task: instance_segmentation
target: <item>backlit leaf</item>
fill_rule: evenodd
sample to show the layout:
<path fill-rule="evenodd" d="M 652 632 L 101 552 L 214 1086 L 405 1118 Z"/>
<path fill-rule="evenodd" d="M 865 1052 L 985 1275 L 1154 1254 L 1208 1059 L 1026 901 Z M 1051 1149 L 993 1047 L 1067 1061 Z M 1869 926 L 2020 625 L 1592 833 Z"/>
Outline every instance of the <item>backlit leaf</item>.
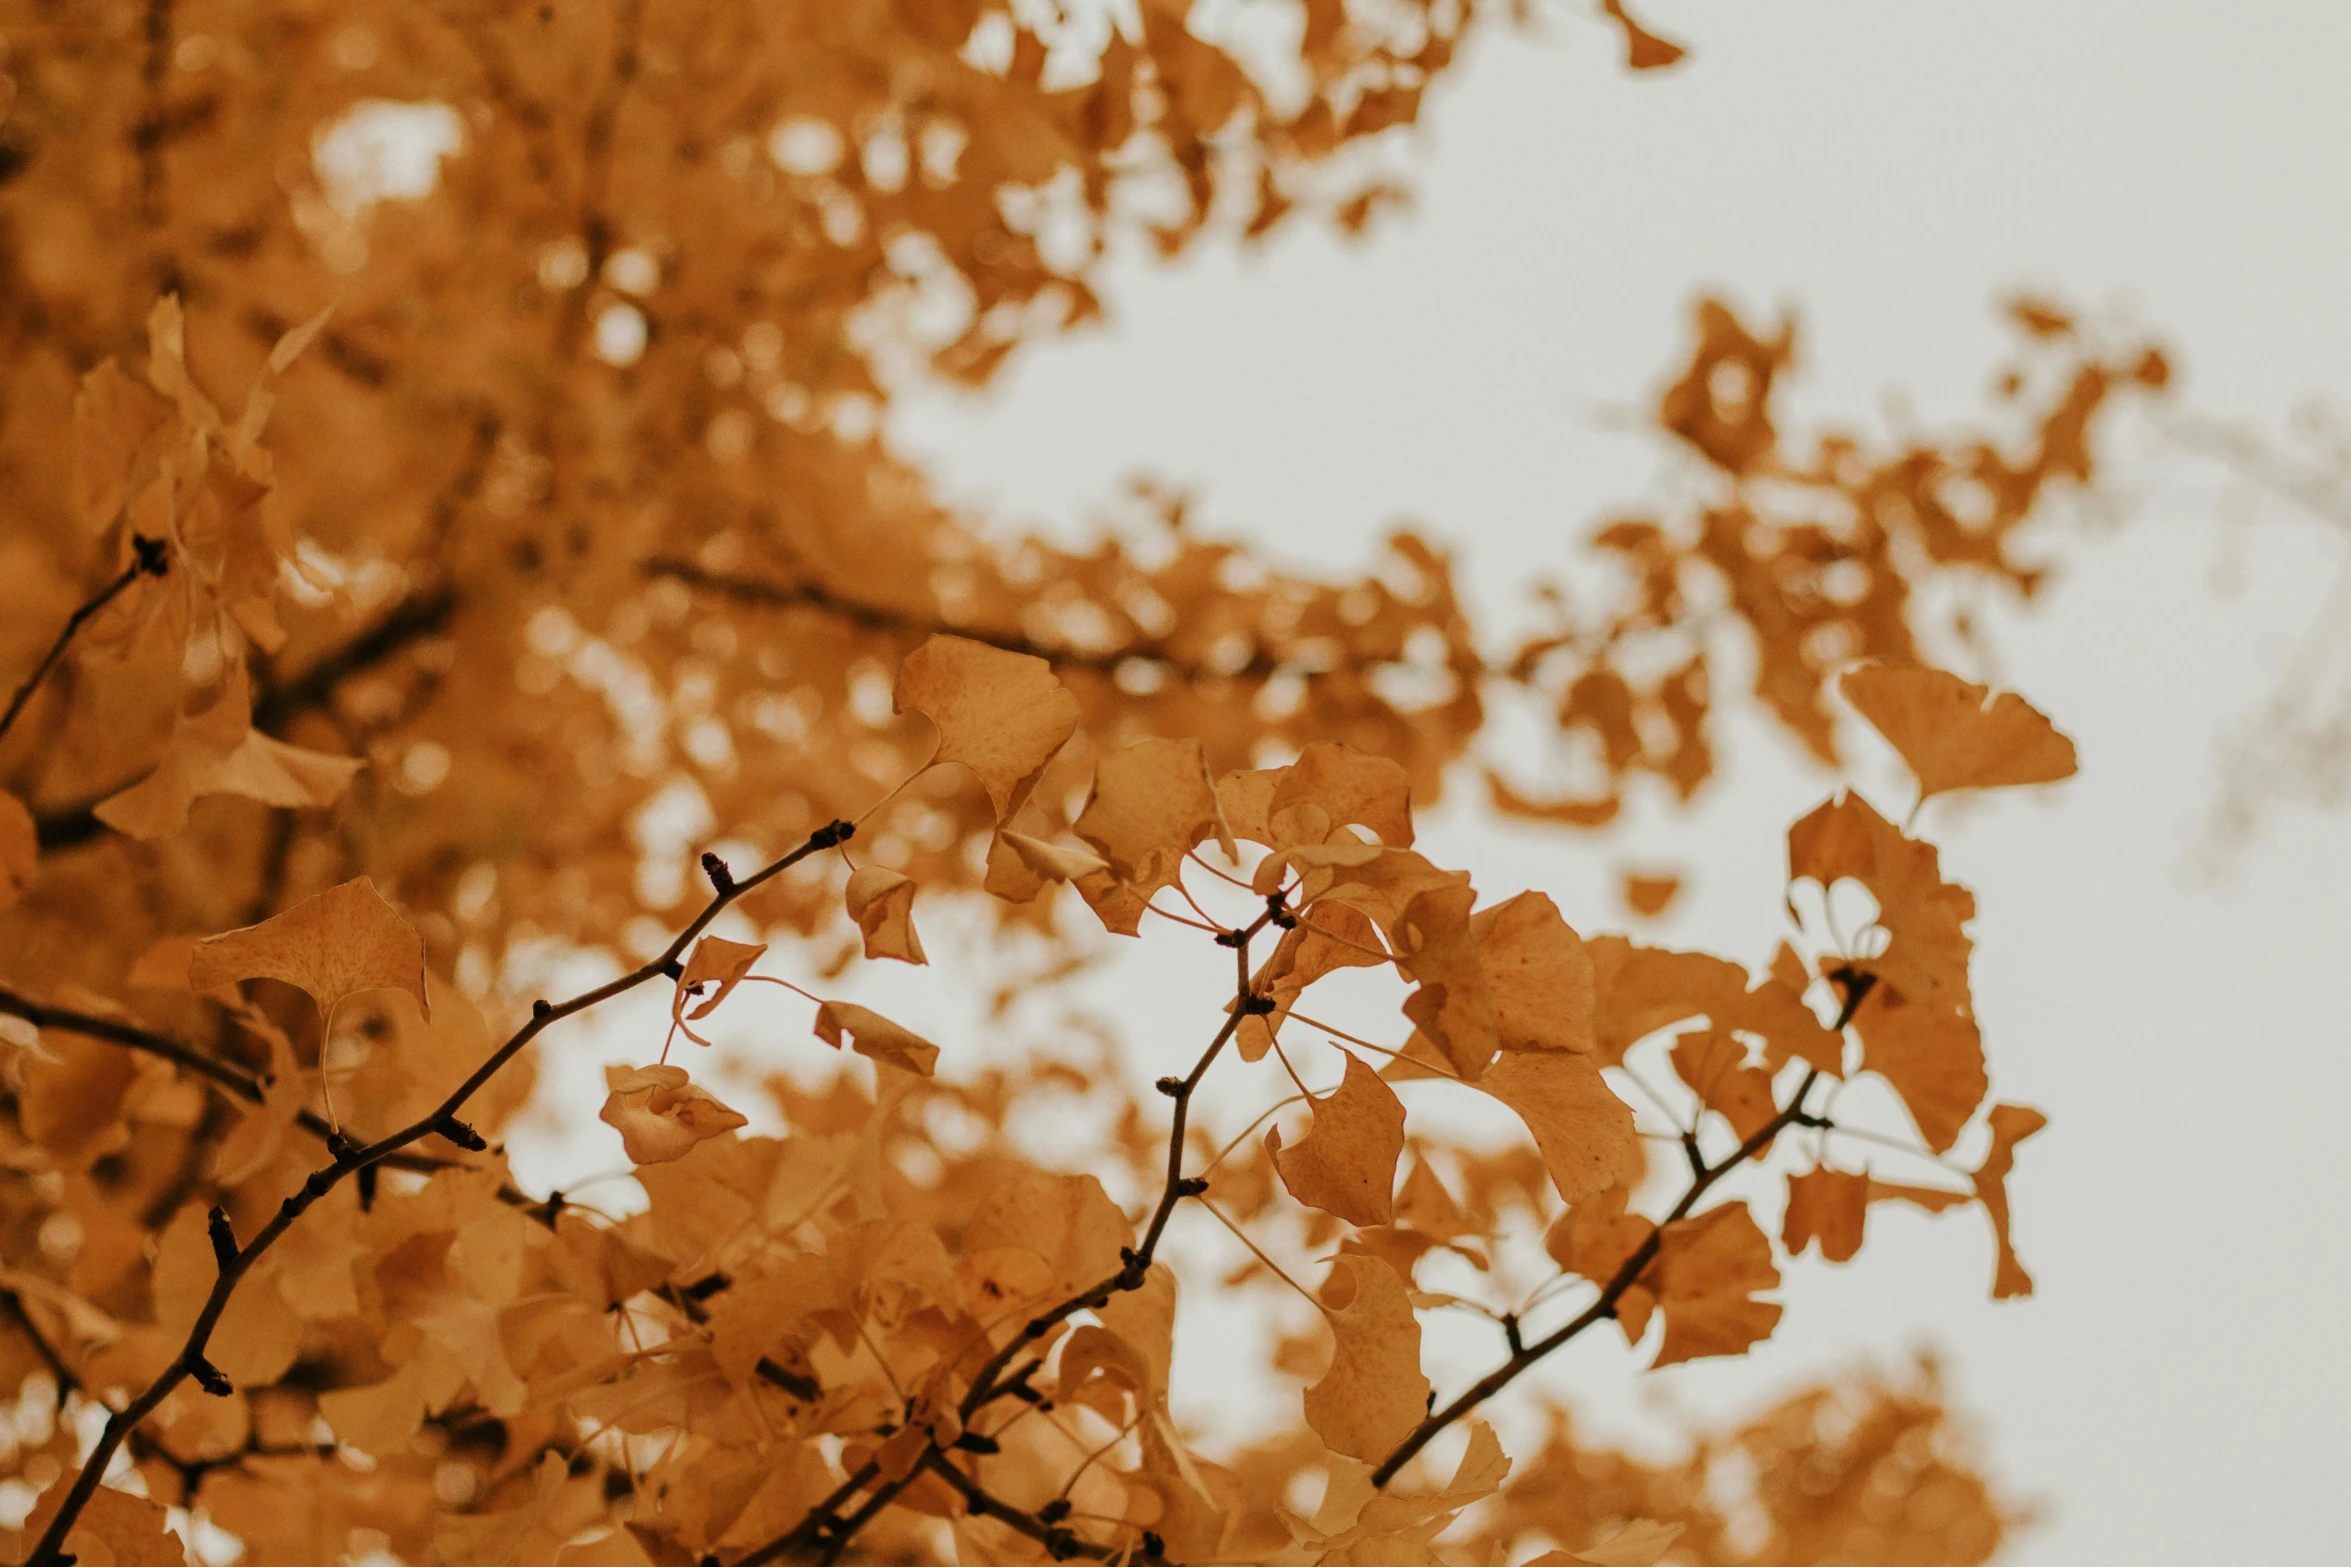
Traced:
<path fill-rule="evenodd" d="M 2012 691 L 1993 696 L 1988 689 L 1937 669 L 1866 663 L 1843 673 L 1838 686 L 1848 701 L 1897 749 L 1918 780 L 1921 800 L 1955 789 L 2003 787 L 2055 782 L 2072 776 L 2077 769 L 2075 747 L 2041 714 Z"/>
<path fill-rule="evenodd" d="M 1266 1143 L 1285 1187 L 1296 1200 L 1361 1226 L 1386 1224 L 1393 1216 L 1394 1173 L 1404 1145 L 1405 1109 L 1391 1088 L 1353 1054 L 1342 1051 L 1345 1067 L 1341 1085 L 1327 1096 L 1309 1101 L 1313 1115 L 1310 1131 L 1293 1146 L 1283 1147 L 1278 1127 L 1269 1129 Z"/>
<path fill-rule="evenodd" d="M 346 997 L 381 989 L 401 990 L 414 998 L 420 1012 L 430 1017 L 422 940 L 398 911 L 382 898 L 368 878 L 360 877 L 318 894 L 264 922 L 205 939 L 194 946 L 189 965 L 189 986 L 198 992 L 256 977 L 274 978 L 307 992 L 325 1015 Z"/>

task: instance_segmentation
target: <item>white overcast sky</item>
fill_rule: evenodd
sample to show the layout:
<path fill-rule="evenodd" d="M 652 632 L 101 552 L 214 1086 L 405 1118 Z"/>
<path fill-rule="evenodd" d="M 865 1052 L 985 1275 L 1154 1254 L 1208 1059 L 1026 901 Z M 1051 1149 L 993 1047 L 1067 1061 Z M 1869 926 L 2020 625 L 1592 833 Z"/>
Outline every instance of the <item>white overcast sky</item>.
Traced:
<path fill-rule="evenodd" d="M 1459 547 L 1477 604 L 1506 623 L 1527 575 L 1556 567 L 1589 523 L 1656 484 L 1657 448 L 1608 427 L 1605 412 L 1645 401 L 1685 343 L 1687 300 L 1701 286 L 1803 315 L 1801 406 L 1874 421 L 1895 392 L 1930 423 L 1975 408 L 2002 340 L 1989 301 L 2026 282 L 2144 323 L 2175 341 L 2191 406 L 2275 432 L 2313 394 L 2350 406 L 2351 8 L 2207 1 L 1649 0 L 1641 14 L 1694 51 L 1678 72 L 1628 79 L 1606 29 L 1560 9 L 1539 38 L 1490 36 L 1438 96 L 1412 159 L 1420 204 L 1358 247 L 1299 232 L 1265 254 L 1113 269 L 1108 329 L 1028 354 L 985 401 L 923 394 L 900 406 L 891 433 L 955 494 L 999 516 L 1065 527 L 1140 469 L 1194 486 L 1206 521 L 1335 570 L 1362 559 L 1385 524 L 1412 517 Z M 2345 1107 L 2351 1104 L 2351 830 L 2341 816 L 2284 810 L 2218 887 L 2183 874 L 2212 790 L 2217 741 L 2274 681 L 2342 555 L 2342 537 L 2286 517 L 2229 535 L 2225 485 L 2133 440 L 2122 526 L 2066 551 L 2067 575 L 2036 615 L 1999 629 L 2009 677 L 2081 742 L 2083 775 L 2052 796 L 1931 809 L 1923 824 L 1980 899 L 1978 997 L 1999 1096 L 2047 1108 L 2055 1125 L 2019 1156 L 2017 1238 L 2042 1294 L 1994 1308 L 1980 1216 L 1886 1221 L 1853 1267 L 1794 1269 L 1782 1334 L 1746 1363 L 1707 1362 L 1650 1379 L 1689 1407 L 1740 1410 L 1810 1374 L 1935 1343 L 2009 1490 L 2044 1502 L 2047 1519 L 2008 1559 L 2021 1565 L 2330 1560 L 2340 1551 L 2347 1417 Z M 1644 818 L 1636 848 L 1697 870 L 1665 939 L 1764 959 L 1777 933 L 1782 828 L 1832 784 L 1758 729 L 1731 735 L 1730 785 L 1695 819 Z M 1540 885 L 1586 930 L 1614 925 L 1609 853 L 1566 835 L 1512 833 L 1453 811 L 1430 845 L 1493 896 Z M 1555 1379 L 1601 1408 L 1632 1409 L 1623 1357 L 1595 1349 Z M 2215 590 L 2232 547 L 2242 585 Z"/>

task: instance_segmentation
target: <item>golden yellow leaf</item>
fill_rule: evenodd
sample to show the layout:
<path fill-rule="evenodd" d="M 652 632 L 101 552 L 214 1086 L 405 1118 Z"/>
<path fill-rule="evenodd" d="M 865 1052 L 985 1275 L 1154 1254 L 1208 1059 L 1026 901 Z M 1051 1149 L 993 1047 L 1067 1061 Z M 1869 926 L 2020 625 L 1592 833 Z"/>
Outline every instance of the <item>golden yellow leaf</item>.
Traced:
<path fill-rule="evenodd" d="M 1148 739 L 1111 753 L 1098 763 L 1092 791 L 1072 830 L 1103 857 L 1114 875 L 1145 899 L 1180 876 L 1184 855 L 1220 830 L 1217 801 L 1199 740 Z"/>
<path fill-rule="evenodd" d="M 621 1133 L 625 1153 L 635 1165 L 665 1163 L 681 1158 L 698 1143 L 748 1125 L 747 1118 L 692 1082 L 684 1069 L 666 1064 L 633 1068 L 612 1065 L 606 1069 L 608 1097 L 598 1117 Z"/>
<path fill-rule="evenodd" d="M 150 840 L 170 836 L 185 827 L 194 800 L 216 794 L 240 795 L 285 810 L 333 805 L 365 763 L 363 758 L 334 756 L 290 745 L 250 728 L 251 701 L 241 669 L 211 705 L 195 715 L 179 717 L 161 762 L 143 780 L 103 800 L 94 811 L 99 820 L 133 837 Z"/>
<path fill-rule="evenodd" d="M 1470 923 L 1492 999 L 1497 1034 L 1502 1050 L 1552 1049 L 1588 1052 L 1594 1048 L 1595 982 L 1592 962 L 1579 935 L 1567 924 L 1548 895 L 1530 890 L 1472 915 Z"/>
<path fill-rule="evenodd" d="M 1769 1241 L 1753 1220 L 1744 1202 L 1733 1202 L 1666 1226 L 1651 1278 L 1667 1326 L 1655 1365 L 1662 1366 L 1700 1357 L 1742 1354 L 1774 1330 L 1783 1310 L 1778 1304 L 1751 1299 L 1754 1292 L 1776 1287 L 1780 1281 Z"/>
<path fill-rule="evenodd" d="M 1518 1051 L 1499 1056 L 1476 1085 L 1512 1109 L 1531 1131 L 1552 1181 L 1562 1199 L 1573 1204 L 1613 1187 L 1637 1180 L 1645 1166 L 1631 1108 L 1613 1092 L 1590 1056 L 1561 1051 Z"/>
<path fill-rule="evenodd" d="M 1640 918 L 1653 919 L 1662 916 L 1672 905 L 1682 890 L 1682 878 L 1673 872 L 1646 872 L 1628 869 L 1621 875 L 1620 894 L 1628 909 Z"/>
<path fill-rule="evenodd" d="M 1293 764 L 1278 771 L 1264 814 L 1269 825 L 1285 811 L 1304 804 L 1320 808 L 1329 826 L 1360 825 L 1371 829 L 1385 847 L 1408 848 L 1413 844 L 1409 775 L 1398 762 L 1331 742 L 1306 744 Z"/>
<path fill-rule="evenodd" d="M 767 949 L 765 944 L 743 943 L 708 935 L 699 939 L 677 981 L 672 1000 L 673 1023 L 694 1042 L 706 1045 L 711 1043 L 686 1025 L 709 1016 L 749 974 L 751 968 Z"/>
<path fill-rule="evenodd" d="M 1044 768 L 1075 730 L 1079 714 L 1077 701 L 1055 677 L 1047 660 L 956 637 L 934 635 L 902 662 L 893 698 L 895 712 L 921 712 L 939 731 L 932 764 L 955 763 L 970 770 L 986 791 L 1000 823 L 1023 804 Z"/>
<path fill-rule="evenodd" d="M 1937 669 L 1873 663 L 1847 670 L 1838 681 L 1842 694 L 1900 753 L 1918 780 L 1921 800 L 1955 789 L 2004 787 L 2048 783 L 2068 778 L 2078 770 L 2074 744 L 2013 691 L 1998 694 Z"/>
<path fill-rule="evenodd" d="M 307 992 L 325 1016 L 344 998 L 382 988 L 411 994 L 423 1015 L 430 1017 L 421 937 L 363 876 L 318 894 L 261 923 L 198 941 L 191 955 L 187 982 L 198 993 L 255 977 L 274 978 Z"/>
<path fill-rule="evenodd" d="M 1861 1245 L 1872 1184 L 1866 1175 L 1821 1168 L 1788 1175 L 1788 1196 L 1783 1222 L 1782 1245 L 1790 1256 L 1800 1255 L 1817 1238 L 1824 1259 L 1841 1264 L 1856 1255 Z"/>
<path fill-rule="evenodd" d="M 1722 1114 L 1742 1143 L 1769 1123 L 1777 1113 L 1770 1071 L 1747 1064 L 1748 1048 L 1728 1031 L 1716 1029 L 1679 1035 L 1668 1057 L 1678 1077 L 1696 1094 L 1705 1109 Z"/>
<path fill-rule="evenodd" d="M 1881 986 L 1866 997 L 1854 1017 L 1854 1025 L 1863 1040 L 1863 1066 L 1887 1079 L 1909 1109 L 1928 1148 L 1939 1153 L 1951 1148 L 1989 1088 L 1978 1026 L 1966 1016 L 1932 1014 L 1924 1007 L 1911 1005 Z"/>
<path fill-rule="evenodd" d="M 1873 974 L 1908 1001 L 1942 1015 L 1969 1011 L 1968 967 L 1973 945 L 1963 927 L 1975 914 L 1975 899 L 1966 889 L 1942 880 L 1934 846 L 1906 838 L 1858 795 L 1849 792 L 1821 806 L 1791 827 L 1788 838 L 1791 881 L 1810 878 L 1827 889 L 1840 879 L 1858 880 L 1879 903 L 1878 922 L 1889 935 L 1884 953 L 1856 966 Z"/>
<path fill-rule="evenodd" d="M 912 879 L 878 865 L 866 865 L 852 874 L 845 888 L 846 910 L 862 931 L 866 959 L 889 958 L 915 965 L 928 964 L 912 920 L 911 905 L 918 887 Z"/>
<path fill-rule="evenodd" d="M 1998 1250 L 1993 1299 L 2002 1299 L 2031 1294 L 2034 1282 L 2017 1259 L 2010 1238 L 2010 1215 L 2005 1183 L 2013 1167 L 2015 1146 L 2047 1126 L 2047 1115 L 2026 1107 L 2003 1104 L 1994 1107 L 1987 1118 L 1993 1141 L 1983 1163 L 1972 1177 L 1976 1192 L 1992 1221 Z"/>
<path fill-rule="evenodd" d="M 1572 1560 L 1598 1567 L 1654 1567 L 1682 1534 L 1685 1526 L 1678 1522 L 1669 1524 L 1637 1519 L 1624 1525 L 1606 1538 L 1573 1555 Z"/>
<path fill-rule="evenodd" d="M 938 1047 L 866 1007 L 842 1001 L 825 1001 L 819 1005 L 814 1024 L 815 1035 L 838 1049 L 846 1032 L 856 1053 L 919 1076 L 932 1076 L 938 1056 Z"/>
<path fill-rule="evenodd" d="M 999 840 L 1008 847 L 1034 876 L 1051 882 L 1074 881 L 1109 870 L 1108 863 L 1096 855 L 1077 849 L 1054 844 L 1006 829 L 998 833 Z"/>
<path fill-rule="evenodd" d="M 94 1493 L 66 1537 L 65 1548 L 78 1567 L 185 1567 L 187 1554 L 179 1536 L 167 1530 L 167 1511 L 160 1503 L 110 1487 L 102 1487 Z M 24 1523 L 24 1539 L 29 1543 L 56 1518 L 57 1512 L 77 1476 L 69 1467 L 41 1496 Z"/>
<path fill-rule="evenodd" d="M 1309 1101 L 1313 1117 L 1309 1133 L 1291 1148 L 1282 1146 L 1278 1127 L 1268 1129 L 1267 1147 L 1284 1184 L 1295 1199 L 1359 1226 L 1385 1225 L 1393 1216 L 1394 1173 L 1404 1145 L 1405 1109 L 1388 1084 L 1350 1052 L 1341 1051 L 1345 1064 L 1341 1085 L 1329 1095 Z"/>
<path fill-rule="evenodd" d="M 1473 1081 L 1485 1072 L 1501 1046 L 1496 1005 L 1470 909 L 1475 895 L 1465 880 L 1435 887 L 1412 898 L 1394 928 L 1397 969 L 1417 987 L 1406 997 L 1401 1010 L 1420 1032 L 1439 1048 L 1459 1076 Z"/>
<path fill-rule="evenodd" d="M 1678 63 L 1687 53 L 1683 47 L 1649 32 L 1631 16 L 1622 0 L 1602 0 L 1602 10 L 1618 23 L 1625 37 L 1628 68 L 1637 71 L 1664 69 Z M 1610 1563 L 1608 1567 L 1647 1567 L 1644 1563 Z"/>
<path fill-rule="evenodd" d="M 1322 1378 L 1304 1391 L 1306 1422 L 1333 1452 L 1374 1463 L 1411 1432 L 1426 1412 L 1430 1385 L 1420 1368 L 1421 1331 L 1404 1284 L 1392 1268 L 1368 1258 L 1343 1255 L 1334 1259 L 1321 1306 L 1337 1342 L 1331 1365 Z"/>

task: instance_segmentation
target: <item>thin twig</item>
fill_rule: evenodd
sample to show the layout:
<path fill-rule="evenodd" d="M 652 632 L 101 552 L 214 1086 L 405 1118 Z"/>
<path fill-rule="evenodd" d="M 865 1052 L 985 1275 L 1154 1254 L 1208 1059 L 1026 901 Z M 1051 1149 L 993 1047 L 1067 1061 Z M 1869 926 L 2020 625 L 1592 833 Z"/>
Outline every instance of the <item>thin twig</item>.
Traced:
<path fill-rule="evenodd" d="M 817 830 L 801 845 L 748 878 L 723 886 L 662 953 L 638 968 L 558 1004 L 534 1002 L 533 1015 L 436 1106 L 412 1124 L 362 1148 L 340 1143 L 334 1162 L 312 1173 L 252 1238 L 221 1257 L 216 1281 L 176 1356 L 126 1407 L 110 1416 L 49 1525 L 26 1558 L 27 1567 L 66 1567 L 63 1545 L 128 1433 L 140 1425 L 184 1381 L 194 1376 L 209 1391 L 227 1392 L 228 1381 L 204 1356 L 209 1339 L 237 1286 L 264 1254 L 347 1176 L 381 1163 L 425 1137 L 452 1126 L 458 1112 L 517 1055 L 550 1026 L 671 973 L 695 939 L 735 901 L 811 855 L 834 845 L 849 828 L 838 821 Z"/>
<path fill-rule="evenodd" d="M 168 556 L 161 542 L 133 535 L 134 560 L 101 591 L 74 610 L 39 664 L 17 689 L 4 712 L 0 712 L 0 738 L 4 738 L 43 681 L 60 662 L 70 642 L 82 627 L 143 575 L 163 576 L 168 570 Z"/>
<path fill-rule="evenodd" d="M 1444 1407 L 1429 1414 L 1376 1468 L 1371 1477 L 1374 1487 L 1382 1487 L 1433 1438 L 1542 1359 L 1595 1324 L 1614 1315 L 1619 1298 L 1634 1285 L 1659 1254 L 1667 1227 L 1686 1217 L 1695 1205 L 1723 1176 L 1761 1151 L 1776 1135 L 1805 1114 L 1805 1102 L 1822 1073 L 1810 1069 L 1788 1104 L 1729 1156 L 1698 1174 L 1673 1208 L 1608 1281 L 1597 1300 L 1581 1314 L 1547 1336 L 1514 1352 L 1501 1364 Z"/>

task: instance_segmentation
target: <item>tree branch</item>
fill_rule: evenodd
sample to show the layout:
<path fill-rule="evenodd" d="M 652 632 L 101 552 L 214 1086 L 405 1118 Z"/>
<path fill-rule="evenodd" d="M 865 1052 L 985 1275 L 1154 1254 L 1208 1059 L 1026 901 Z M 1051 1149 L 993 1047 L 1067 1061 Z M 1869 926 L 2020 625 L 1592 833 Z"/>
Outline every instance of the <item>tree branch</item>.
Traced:
<path fill-rule="evenodd" d="M 174 1360 L 126 1407 L 110 1416 L 54 1517 L 26 1559 L 26 1567 L 67 1567 L 63 1545 L 127 1434 L 143 1422 L 181 1382 L 194 1376 L 209 1391 L 228 1392 L 227 1379 L 204 1357 L 207 1343 L 238 1284 L 260 1258 L 345 1177 L 385 1162 L 412 1144 L 442 1129 L 501 1069 L 551 1025 L 674 972 L 693 941 L 733 902 L 810 856 L 841 843 L 855 830 L 838 820 L 818 829 L 801 845 L 747 878 L 724 885 L 662 953 L 638 968 L 558 1004 L 534 1002 L 533 1015 L 438 1105 L 408 1126 L 362 1148 L 341 1142 L 334 1162 L 313 1172 L 252 1239 L 232 1254 L 224 1254 L 214 1286 Z"/>
<path fill-rule="evenodd" d="M 340 682 L 377 664 L 405 648 L 446 628 L 460 600 L 455 590 L 446 586 L 403 599 L 385 618 L 366 631 L 322 657 L 287 682 L 266 687 L 258 694 L 251 722 L 256 730 L 278 737 L 295 716 L 326 701 Z"/>
<path fill-rule="evenodd" d="M 1165 1563 L 1164 1550 L 1154 1547 L 1155 1537 L 1146 1532 L 1142 1547 L 1106 1545 L 1082 1539 L 1066 1527 L 1049 1524 L 993 1495 L 956 1467 L 944 1454 L 934 1449 L 925 1455 L 924 1463 L 962 1496 L 973 1513 L 993 1518 L 1046 1547 L 1049 1554 L 1057 1560 L 1076 1558 L 1098 1561 L 1128 1560 Z"/>
<path fill-rule="evenodd" d="M 1822 1074 L 1817 1068 L 1809 1070 L 1789 1103 L 1721 1162 L 1701 1169 L 1679 1201 L 1605 1285 L 1599 1298 L 1578 1317 L 1541 1339 L 1516 1349 L 1505 1361 L 1440 1410 L 1432 1411 L 1371 1474 L 1374 1487 L 1384 1487 L 1430 1440 L 1538 1362 L 1598 1322 L 1615 1316 L 1618 1301 L 1641 1277 L 1660 1252 L 1666 1227 L 1686 1217 L 1703 1195 L 1727 1173 L 1756 1155 L 1787 1127 L 1806 1115 L 1805 1101 Z"/>
<path fill-rule="evenodd" d="M 168 570 L 168 555 L 162 542 L 133 535 L 134 561 L 104 588 L 73 611 L 40 663 L 17 689 L 4 712 L 0 712 L 0 738 L 4 738 L 36 690 L 59 663 L 73 637 L 90 620 L 143 575 L 164 576 Z"/>

